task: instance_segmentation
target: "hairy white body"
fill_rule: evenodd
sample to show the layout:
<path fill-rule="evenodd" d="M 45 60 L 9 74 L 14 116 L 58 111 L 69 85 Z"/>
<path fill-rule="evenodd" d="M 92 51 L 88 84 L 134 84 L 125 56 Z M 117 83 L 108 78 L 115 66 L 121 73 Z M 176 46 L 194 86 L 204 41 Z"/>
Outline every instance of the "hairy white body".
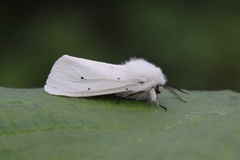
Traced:
<path fill-rule="evenodd" d="M 57 95 L 72 97 L 86 97 L 102 95 L 110 94 L 114 94 L 122 98 L 130 98 L 138 100 L 148 100 L 159 103 L 158 105 L 166 109 L 165 107 L 161 106 L 158 100 L 157 94 L 161 92 L 167 80 L 166 79 L 160 68 L 148 62 L 143 59 L 137 59 L 135 58 L 131 59 L 125 63 L 120 65 L 111 64 L 73 57 L 68 55 L 64 55 L 58 59 L 53 66 L 44 87 L 45 91 L 50 94 Z"/>

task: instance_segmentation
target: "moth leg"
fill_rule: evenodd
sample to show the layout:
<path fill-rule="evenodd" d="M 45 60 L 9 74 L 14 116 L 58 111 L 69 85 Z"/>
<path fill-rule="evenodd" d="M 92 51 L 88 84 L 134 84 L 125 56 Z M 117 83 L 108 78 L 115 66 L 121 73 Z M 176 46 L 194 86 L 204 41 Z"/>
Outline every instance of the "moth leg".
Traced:
<path fill-rule="evenodd" d="M 150 95 L 149 96 L 151 97 L 149 97 L 151 101 L 156 102 L 158 106 L 162 108 L 163 108 L 166 112 L 167 108 L 161 105 L 158 98 L 157 94 L 158 92 L 153 88 L 149 91 Z"/>
<path fill-rule="evenodd" d="M 149 94 L 149 99 L 154 102 L 157 102 L 157 104 L 159 108 L 163 108 L 166 112 L 167 108 L 160 104 L 162 103 L 159 102 L 158 95 L 157 97 L 158 93 L 158 92 L 155 88 L 151 88 L 153 89 L 150 89 Z"/>
<path fill-rule="evenodd" d="M 153 101 L 156 101 L 158 106 L 162 108 L 166 111 L 167 111 L 167 108 L 160 104 L 160 102 L 159 102 L 157 94 L 153 88 L 152 91 L 154 91 L 154 97 L 157 97 L 152 99 L 156 99 Z M 117 102 L 118 103 L 121 101 L 119 100 L 125 99 L 130 96 L 136 95 L 139 94 L 144 93 L 144 91 L 140 91 L 142 92 L 138 92 L 124 96 L 119 98 Z"/>
<path fill-rule="evenodd" d="M 158 99 L 157 97 L 156 101 L 159 107 L 163 108 L 166 112 L 167 110 L 167 108 L 160 104 L 159 100 Z"/>
<path fill-rule="evenodd" d="M 121 101 L 119 100 L 125 99 L 131 96 L 139 94 L 145 92 L 143 91 L 139 92 L 137 92 L 135 93 L 129 94 L 125 96 L 120 97 L 117 102 L 118 103 Z"/>
<path fill-rule="evenodd" d="M 119 100 L 125 99 L 125 97 L 121 97 L 117 100 L 117 104 L 121 101 Z"/>

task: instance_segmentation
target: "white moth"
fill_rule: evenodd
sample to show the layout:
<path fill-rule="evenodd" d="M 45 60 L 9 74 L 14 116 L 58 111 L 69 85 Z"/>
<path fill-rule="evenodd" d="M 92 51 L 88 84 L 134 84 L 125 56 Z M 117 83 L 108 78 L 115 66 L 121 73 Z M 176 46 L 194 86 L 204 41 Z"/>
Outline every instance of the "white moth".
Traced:
<path fill-rule="evenodd" d="M 44 87 L 45 91 L 50 94 L 55 95 L 65 96 L 72 97 L 86 97 L 102 95 L 113 94 L 121 98 L 118 100 L 125 98 L 129 98 L 139 100 L 149 100 L 157 103 L 159 107 L 163 107 L 166 111 L 167 108 L 161 105 L 159 102 L 157 94 L 161 93 L 163 88 L 169 91 L 175 96 L 181 100 L 185 102 L 173 89 L 176 89 L 182 92 L 182 90 L 166 83 L 167 81 L 165 76 L 160 68 L 140 58 L 140 59 L 133 58 L 123 64 L 119 65 L 111 64 L 73 57 L 68 55 L 64 55 L 58 59 L 53 66 Z"/>

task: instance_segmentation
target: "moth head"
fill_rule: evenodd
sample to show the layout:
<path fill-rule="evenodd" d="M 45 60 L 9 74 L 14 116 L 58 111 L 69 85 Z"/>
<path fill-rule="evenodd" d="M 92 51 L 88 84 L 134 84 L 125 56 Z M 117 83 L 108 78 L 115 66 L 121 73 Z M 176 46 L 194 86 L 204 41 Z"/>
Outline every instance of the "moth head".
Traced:
<path fill-rule="evenodd" d="M 160 84 L 156 86 L 155 90 L 157 94 L 160 94 L 162 91 L 164 86 Z"/>

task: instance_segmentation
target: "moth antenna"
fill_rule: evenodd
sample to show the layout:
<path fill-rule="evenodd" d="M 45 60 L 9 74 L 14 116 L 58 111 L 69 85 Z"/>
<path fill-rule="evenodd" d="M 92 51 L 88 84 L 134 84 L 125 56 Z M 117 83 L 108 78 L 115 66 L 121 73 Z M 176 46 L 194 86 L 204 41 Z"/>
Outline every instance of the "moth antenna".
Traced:
<path fill-rule="evenodd" d="M 179 96 L 173 89 L 175 89 L 183 93 L 186 93 L 187 95 L 187 92 L 185 92 L 179 88 L 172 85 L 167 84 L 167 85 L 164 86 L 164 90 L 165 89 L 175 96 L 175 97 L 184 102 L 187 103 L 187 101 L 186 101 Z"/>
<path fill-rule="evenodd" d="M 172 88 L 177 90 L 183 93 L 187 94 L 189 94 L 181 89 L 180 88 L 168 83 L 168 84 L 165 85 L 165 87 Z"/>

